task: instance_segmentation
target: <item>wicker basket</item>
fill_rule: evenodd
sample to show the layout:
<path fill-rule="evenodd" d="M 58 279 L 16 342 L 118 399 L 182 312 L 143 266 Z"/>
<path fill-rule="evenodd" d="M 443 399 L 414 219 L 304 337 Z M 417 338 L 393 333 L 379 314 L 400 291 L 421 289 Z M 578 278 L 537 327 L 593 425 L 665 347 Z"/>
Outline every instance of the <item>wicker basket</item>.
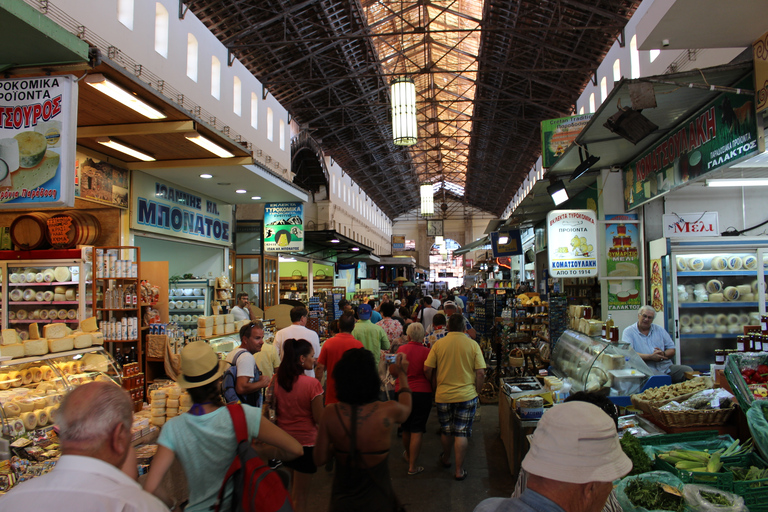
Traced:
<path fill-rule="evenodd" d="M 705 426 L 720 425 L 724 424 L 735 410 L 735 405 L 727 409 L 704 410 L 684 411 L 672 411 L 662 410 L 657 407 L 652 407 L 651 412 L 654 418 L 663 425 L 669 427 L 682 427 Z"/>
<path fill-rule="evenodd" d="M 630 398 L 632 403 L 635 408 L 648 414 L 652 414 L 652 408 L 659 408 L 674 400 L 675 401 L 681 402 L 689 398 L 699 391 L 696 391 L 677 396 L 665 400 L 651 401 L 643 400 L 638 398 L 639 395 L 631 395 Z M 708 388 L 714 387 L 714 381 L 708 377 L 699 377 L 705 380 Z"/>
<path fill-rule="evenodd" d="M 146 335 L 146 351 L 147 357 L 161 359 L 163 359 L 165 355 L 166 345 L 168 339 L 166 335 Z"/>
<path fill-rule="evenodd" d="M 291 277 L 290 275 L 290 279 L 296 280 L 300 280 L 304 278 L 300 270 L 297 269 L 293 271 Z"/>
<path fill-rule="evenodd" d="M 521 368 L 525 366 L 525 361 L 524 357 L 516 357 L 510 356 L 509 359 L 510 366 L 518 368 Z"/>
<path fill-rule="evenodd" d="M 320 269 L 316 271 L 313 279 L 316 280 L 324 280 L 328 278 L 330 276 L 326 276 L 324 270 Z"/>

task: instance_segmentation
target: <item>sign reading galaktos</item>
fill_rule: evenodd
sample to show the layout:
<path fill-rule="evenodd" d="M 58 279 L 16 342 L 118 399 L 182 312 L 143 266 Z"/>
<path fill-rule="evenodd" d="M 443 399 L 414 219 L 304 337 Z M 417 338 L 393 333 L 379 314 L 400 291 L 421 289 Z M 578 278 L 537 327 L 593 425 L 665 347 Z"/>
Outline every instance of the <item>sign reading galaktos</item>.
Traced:
<path fill-rule="evenodd" d="M 555 210 L 549 212 L 547 216 L 547 225 L 549 268 L 550 276 L 559 278 L 570 277 L 588 277 L 597 275 L 597 247 L 596 214 L 591 210 Z"/>
<path fill-rule="evenodd" d="M 32 208 L 60 206 L 74 206 L 74 168 L 76 129 L 77 91 L 71 75 L 0 80 L 0 208 Z"/>

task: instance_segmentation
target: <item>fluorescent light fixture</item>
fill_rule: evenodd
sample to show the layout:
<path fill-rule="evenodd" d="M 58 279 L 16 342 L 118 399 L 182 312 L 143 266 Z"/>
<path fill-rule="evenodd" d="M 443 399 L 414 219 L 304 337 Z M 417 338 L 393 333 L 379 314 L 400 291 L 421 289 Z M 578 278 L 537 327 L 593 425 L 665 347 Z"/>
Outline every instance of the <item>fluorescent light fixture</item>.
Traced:
<path fill-rule="evenodd" d="M 392 80 L 391 85 L 391 106 L 392 118 L 393 140 L 394 144 L 398 146 L 409 146 L 417 143 L 416 91 L 414 81 L 407 77 L 399 77 Z"/>
<path fill-rule="evenodd" d="M 185 134 L 185 137 L 192 142 L 212 153 L 222 158 L 231 158 L 235 155 L 206 138 L 195 132 L 190 132 Z"/>
<path fill-rule="evenodd" d="M 96 139 L 96 142 L 110 148 L 146 162 L 157 161 L 154 157 L 148 155 L 123 144 L 107 137 L 101 137 Z"/>
<path fill-rule="evenodd" d="M 434 190 L 432 184 L 424 184 L 420 186 L 420 191 L 421 207 L 420 211 L 422 216 L 430 216 L 434 214 Z"/>
<path fill-rule="evenodd" d="M 498 239 L 498 244 L 502 245 L 506 245 L 509 241 L 509 236 L 507 235 L 500 235 Z"/>
<path fill-rule="evenodd" d="M 240 194 L 244 194 L 247 193 L 247 190 L 243 189 L 238 189 L 237 188 L 236 193 Z"/>
<path fill-rule="evenodd" d="M 547 187 L 547 191 L 552 198 L 553 202 L 557 206 L 561 204 L 569 199 L 565 186 L 562 180 L 558 180 Z"/>
<path fill-rule="evenodd" d="M 352 247 L 351 250 L 356 252 L 357 251 L 361 250 L 358 248 L 360 247 Z"/>
<path fill-rule="evenodd" d="M 96 73 L 85 76 L 85 83 L 108 96 L 117 101 L 150 119 L 163 119 L 167 116 L 141 100 L 135 95 L 127 91 L 109 80 L 103 74 Z"/>
<path fill-rule="evenodd" d="M 260 200 L 261 198 L 261 196 L 252 196 L 251 199 L 254 200 Z"/>
<path fill-rule="evenodd" d="M 337 239 L 331 239 L 330 242 L 336 244 L 336 243 L 340 243 L 341 242 Z"/>
<path fill-rule="evenodd" d="M 743 187 L 764 186 L 768 186 L 768 178 L 742 178 L 740 179 L 709 179 L 705 181 L 706 186 L 711 187 Z"/>
<path fill-rule="evenodd" d="M 294 258 L 290 257 L 279 256 L 279 262 L 284 263 L 290 262 L 294 262 L 298 261 Z"/>
<path fill-rule="evenodd" d="M 203 179 L 209 179 L 213 178 L 213 175 L 205 173 L 204 174 L 200 174 L 199 177 Z"/>

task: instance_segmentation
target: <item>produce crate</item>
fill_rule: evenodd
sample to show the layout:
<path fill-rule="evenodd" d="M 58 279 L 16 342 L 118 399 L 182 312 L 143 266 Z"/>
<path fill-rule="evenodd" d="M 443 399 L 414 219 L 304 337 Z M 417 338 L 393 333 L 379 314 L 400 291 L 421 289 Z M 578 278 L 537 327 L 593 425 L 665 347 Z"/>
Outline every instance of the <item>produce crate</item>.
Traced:
<path fill-rule="evenodd" d="M 669 434 L 639 438 L 641 445 L 648 446 L 658 446 L 673 445 L 698 441 L 718 440 L 719 434 L 717 430 L 703 430 L 697 432 L 673 434 Z"/>
<path fill-rule="evenodd" d="M 739 481 L 734 479 L 732 492 L 744 498 L 745 503 L 751 512 L 768 512 L 768 478 L 764 479 Z M 732 467 L 742 467 L 747 469 L 751 466 L 765 468 L 768 464 L 754 452 L 749 454 L 739 457 L 732 461 L 728 460 L 723 464 L 726 469 Z"/>
<path fill-rule="evenodd" d="M 735 354 L 730 354 L 727 359 L 724 372 L 726 378 L 743 411 L 746 413 L 755 400 L 755 397 L 741 374 L 741 370 L 745 368 L 753 368 L 760 364 L 768 364 L 768 354 L 764 353 L 737 353 Z"/>
<path fill-rule="evenodd" d="M 733 474 L 729 471 L 722 471 L 718 473 L 700 472 L 696 472 L 678 469 L 673 465 L 663 460 L 657 458 L 654 462 L 655 469 L 669 472 L 675 475 L 686 484 L 693 483 L 693 484 L 706 485 L 729 492 L 733 490 Z"/>

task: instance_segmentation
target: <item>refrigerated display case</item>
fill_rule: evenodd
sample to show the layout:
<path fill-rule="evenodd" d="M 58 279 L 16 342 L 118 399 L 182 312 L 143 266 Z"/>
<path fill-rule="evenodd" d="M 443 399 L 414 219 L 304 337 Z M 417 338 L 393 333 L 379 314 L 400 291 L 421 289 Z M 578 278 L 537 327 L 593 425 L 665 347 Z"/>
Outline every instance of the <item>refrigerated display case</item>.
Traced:
<path fill-rule="evenodd" d="M 657 311 L 654 322 L 666 329 L 675 341 L 677 364 L 688 365 L 698 370 L 707 370 L 715 361 L 715 349 L 736 349 L 736 336 L 743 334 L 744 325 L 760 325 L 760 316 L 766 312 L 765 272 L 768 261 L 768 239 L 742 237 L 730 238 L 712 238 L 660 239 L 650 243 L 652 294 L 652 304 Z M 654 279 L 659 283 L 655 288 Z"/>
<path fill-rule="evenodd" d="M 208 279 L 183 279 L 171 282 L 169 286 L 169 321 L 177 323 L 184 331 L 186 336 L 197 336 L 197 329 L 198 317 L 212 314 L 210 305 L 211 287 Z"/>
<path fill-rule="evenodd" d="M 80 321 L 92 315 L 92 298 L 89 292 L 92 280 L 92 246 L 75 250 L 35 251 L 19 252 L 3 251 L 0 263 L 0 272 L 3 285 L 2 302 L 2 327 L 16 329 L 22 339 L 27 339 L 30 324 L 37 323 L 41 332 L 44 325 L 51 323 L 65 323 L 72 328 L 76 327 Z"/>

